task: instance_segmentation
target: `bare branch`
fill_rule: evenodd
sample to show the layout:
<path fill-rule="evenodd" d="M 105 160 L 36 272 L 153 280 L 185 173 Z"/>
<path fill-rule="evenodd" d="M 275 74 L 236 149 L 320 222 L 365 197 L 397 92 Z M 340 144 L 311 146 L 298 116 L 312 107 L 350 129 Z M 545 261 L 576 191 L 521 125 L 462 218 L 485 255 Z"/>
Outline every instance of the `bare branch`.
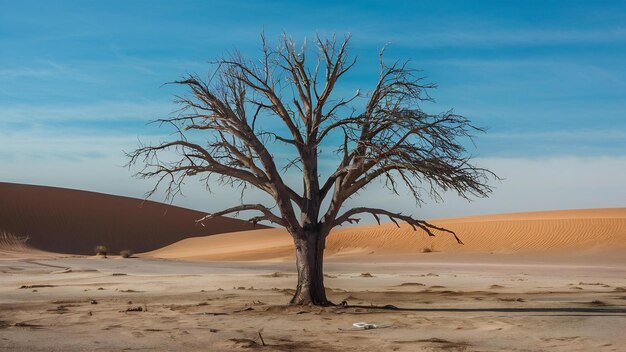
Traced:
<path fill-rule="evenodd" d="M 243 204 L 238 206 L 232 207 L 224 210 L 209 214 L 195 221 L 203 226 L 204 226 L 203 222 L 209 219 L 230 214 L 237 214 L 242 211 L 247 211 L 254 210 L 263 213 L 263 216 L 252 217 L 249 221 L 255 224 L 260 221 L 265 220 L 269 221 L 282 226 L 287 226 L 283 219 L 276 215 L 272 213 L 270 209 L 260 204 Z"/>
<path fill-rule="evenodd" d="M 353 216 L 358 214 L 367 213 L 371 214 L 376 220 L 380 224 L 379 216 L 386 216 L 399 227 L 397 220 L 403 221 L 410 225 L 415 232 L 419 228 L 426 232 L 430 236 L 434 237 L 435 235 L 432 230 L 436 230 L 449 233 L 453 235 L 458 244 L 463 244 L 459 237 L 453 231 L 433 225 L 423 220 L 419 220 L 412 217 L 399 213 L 395 213 L 382 209 L 362 207 L 357 207 L 347 211 L 336 219 L 334 225 L 339 226 L 345 222 L 352 223 L 358 223 L 359 218 L 354 218 Z"/>
<path fill-rule="evenodd" d="M 380 72 L 374 89 L 342 98 L 334 96 L 342 78 L 357 62 L 348 55 L 350 35 L 338 41 L 334 36 L 324 39 L 315 37 L 316 60 L 310 65 L 310 51 L 305 44 L 299 45 L 285 34 L 277 48 L 271 48 L 262 33 L 262 54 L 259 60 L 248 59 L 237 53 L 213 61 L 216 67 L 207 81 L 193 74 L 172 83 L 184 86 L 189 94 L 176 96 L 176 101 L 181 107 L 174 116 L 156 121 L 174 127 L 177 138 L 152 146 L 142 146 L 129 155 L 129 165 L 144 164 L 136 176 L 155 178 L 157 182 L 150 195 L 163 183 L 168 199 L 181 193 L 181 187 L 187 177 L 198 175 L 206 180 L 215 175 L 221 184 L 239 187 L 244 191 L 250 186 L 261 190 L 273 198 L 279 216 L 255 205 L 262 214 L 249 221 L 268 220 L 286 227 L 291 234 L 318 233 L 324 236 L 336 225 L 347 222 L 357 223 L 356 213 L 338 214 L 344 203 L 378 179 L 393 193 L 406 192 L 414 198 L 417 206 L 428 196 L 437 201 L 442 199 L 442 194 L 451 191 L 464 198 L 485 197 L 492 191 L 488 181 L 497 177 L 490 171 L 472 164 L 464 143 L 483 130 L 471 124 L 470 120 L 451 111 L 435 114 L 426 113 L 421 105 L 432 100 L 428 92 L 436 86 L 427 82 L 405 62 L 386 63 L 383 59 L 384 49 L 379 52 Z M 326 179 L 320 180 L 319 154 L 330 138 L 343 138 L 336 150 L 339 165 Z M 355 208 L 369 211 L 377 221 L 385 214 L 394 222 L 403 220 L 426 231 L 437 230 L 436 226 L 403 215 L 369 208 Z M 282 177 L 292 169 L 300 170 L 303 190 L 299 195 Z M 269 148 L 276 141 L 292 150 L 281 155 L 280 166 Z M 274 129 L 274 125 L 266 122 L 278 122 L 284 127 Z M 323 212 L 321 204 L 330 204 Z"/>

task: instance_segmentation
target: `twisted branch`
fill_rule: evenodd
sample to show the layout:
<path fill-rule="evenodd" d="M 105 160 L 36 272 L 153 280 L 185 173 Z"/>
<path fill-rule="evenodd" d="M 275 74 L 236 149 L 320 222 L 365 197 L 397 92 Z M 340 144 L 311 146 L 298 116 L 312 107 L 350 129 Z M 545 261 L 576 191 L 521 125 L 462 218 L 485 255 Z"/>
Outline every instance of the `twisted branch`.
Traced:
<path fill-rule="evenodd" d="M 463 244 L 463 243 L 454 231 L 449 230 L 442 227 L 438 227 L 423 220 L 419 220 L 409 216 L 398 213 L 391 212 L 383 209 L 362 207 L 358 207 L 349 210 L 335 219 L 334 226 L 340 226 L 346 222 L 353 224 L 359 222 L 360 218 L 352 217 L 355 215 L 365 213 L 371 214 L 380 226 L 380 216 L 386 216 L 399 227 L 398 220 L 404 221 L 411 226 L 414 231 L 415 231 L 419 228 L 426 232 L 430 237 L 436 237 L 432 230 L 437 230 L 449 233 L 453 235 L 458 244 Z"/>
<path fill-rule="evenodd" d="M 200 223 L 203 227 L 204 226 L 203 222 L 209 219 L 230 214 L 237 214 L 242 211 L 246 211 L 255 210 L 264 214 L 261 216 L 256 216 L 247 220 L 255 225 L 259 222 L 264 220 L 269 221 L 278 225 L 286 226 L 285 221 L 280 217 L 272 213 L 270 209 L 260 204 L 243 204 L 238 206 L 233 207 L 206 215 L 200 219 L 196 220 L 196 223 Z"/>

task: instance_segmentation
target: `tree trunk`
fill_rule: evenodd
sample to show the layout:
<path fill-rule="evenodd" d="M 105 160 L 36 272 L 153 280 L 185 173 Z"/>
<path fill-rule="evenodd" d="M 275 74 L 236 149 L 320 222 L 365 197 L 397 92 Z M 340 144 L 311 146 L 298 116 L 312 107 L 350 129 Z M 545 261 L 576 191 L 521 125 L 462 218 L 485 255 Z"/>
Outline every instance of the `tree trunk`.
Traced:
<path fill-rule="evenodd" d="M 325 289 L 323 281 L 323 262 L 324 240 L 320 233 L 309 233 L 305 235 L 295 236 L 296 258 L 296 262 L 298 273 L 298 282 L 296 291 L 290 303 L 296 305 L 312 305 L 327 306 L 331 304 L 326 297 Z"/>

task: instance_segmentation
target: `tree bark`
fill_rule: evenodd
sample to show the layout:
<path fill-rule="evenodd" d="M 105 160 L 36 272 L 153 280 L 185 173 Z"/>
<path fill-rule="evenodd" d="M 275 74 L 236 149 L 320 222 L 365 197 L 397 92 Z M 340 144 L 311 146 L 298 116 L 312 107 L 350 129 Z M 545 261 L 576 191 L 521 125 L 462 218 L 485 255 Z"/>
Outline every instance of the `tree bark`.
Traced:
<path fill-rule="evenodd" d="M 296 251 L 296 262 L 298 273 L 298 282 L 296 291 L 290 303 L 294 305 L 310 305 L 327 306 L 332 304 L 327 300 L 323 279 L 323 267 L 324 237 L 319 233 L 312 233 L 310 232 L 303 235 L 296 235 L 294 240 Z"/>

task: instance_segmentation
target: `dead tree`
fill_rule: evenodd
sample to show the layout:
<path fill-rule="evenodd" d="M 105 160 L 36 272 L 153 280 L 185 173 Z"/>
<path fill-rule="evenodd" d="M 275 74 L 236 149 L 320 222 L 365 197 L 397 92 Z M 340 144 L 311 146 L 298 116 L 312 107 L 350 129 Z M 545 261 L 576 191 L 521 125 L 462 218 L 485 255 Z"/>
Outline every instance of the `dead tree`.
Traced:
<path fill-rule="evenodd" d="M 347 55 L 349 36 L 343 40 L 315 38 L 315 50 L 309 50 L 284 36 L 277 47 L 270 47 L 262 35 L 262 56 L 253 61 L 237 53 L 215 60 L 213 72 L 204 80 L 194 74 L 172 83 L 185 86 L 187 94 L 175 97 L 181 108 L 176 115 L 158 121 L 175 127 L 178 133 L 174 139 L 155 145 L 142 145 L 129 155 L 129 166 L 138 164 L 142 167 L 136 175 L 142 178 L 156 178 L 156 184 L 149 196 L 165 183 L 168 197 L 177 195 L 184 180 L 190 176 L 202 176 L 207 180 L 215 176 L 220 183 L 238 187 L 254 187 L 269 195 L 275 204 L 243 204 L 208 215 L 202 219 L 248 211 L 259 212 L 250 222 L 267 221 L 286 228 L 294 240 L 299 283 L 291 304 L 329 305 L 325 292 L 323 277 L 323 255 L 327 236 L 334 227 L 347 223 L 357 223 L 361 214 L 371 214 L 379 224 L 382 216 L 397 224 L 401 220 L 433 237 L 437 231 L 447 232 L 461 242 L 455 233 L 410 216 L 372 207 L 342 208 L 345 202 L 376 180 L 382 180 L 385 187 L 397 194 L 400 188 L 407 189 L 419 205 L 426 197 L 440 199 L 443 192 L 452 191 L 465 198 L 487 196 L 491 189 L 487 182 L 494 174 L 471 163 L 462 142 L 481 131 L 466 118 L 450 111 L 438 114 L 428 114 L 420 106 L 431 99 L 427 91 L 435 85 L 426 83 L 404 62 L 386 64 L 380 51 L 380 73 L 376 84 L 371 91 L 340 98 L 336 93 L 337 82 L 357 63 Z M 321 147 L 337 146 L 337 167 L 322 178 L 318 159 Z M 273 157 L 270 147 L 280 143 L 289 146 L 295 158 L 280 163 Z M 284 170 L 295 167 L 301 172 L 303 187 L 292 187 L 283 180 Z M 267 128 L 269 122 L 278 121 L 280 128 Z M 312 53 L 317 54 L 312 61 L 306 58 Z"/>

